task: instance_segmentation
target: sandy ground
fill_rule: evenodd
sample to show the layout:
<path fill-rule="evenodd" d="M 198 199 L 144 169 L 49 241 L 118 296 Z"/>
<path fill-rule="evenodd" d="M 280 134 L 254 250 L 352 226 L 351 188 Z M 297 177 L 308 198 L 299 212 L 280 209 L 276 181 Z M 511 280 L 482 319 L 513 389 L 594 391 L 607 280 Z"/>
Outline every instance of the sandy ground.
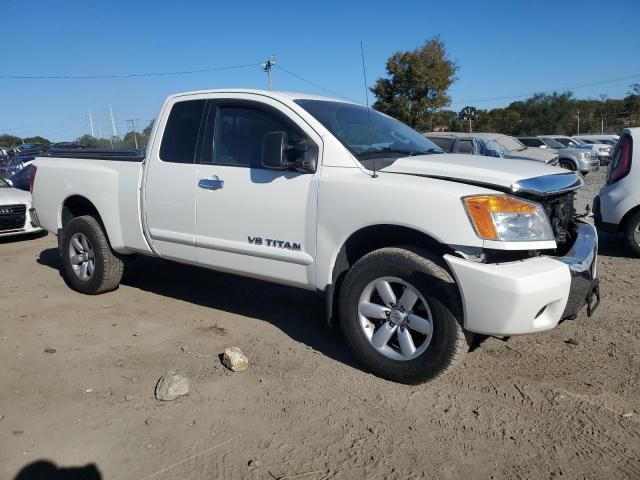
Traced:
<path fill-rule="evenodd" d="M 47 461 L 64 470 L 56 478 L 106 479 L 164 479 L 245 478 L 249 479 L 408 478 L 640 478 L 640 329 L 637 309 L 640 304 L 640 259 L 629 259 L 620 238 L 601 237 L 599 271 L 604 301 L 594 317 L 566 322 L 552 332 L 503 340 L 489 338 L 466 356 L 462 365 L 448 375 L 423 386 L 403 386 L 372 377 L 353 363 L 337 332 L 324 325 L 321 300 L 312 293 L 142 257 L 130 264 L 121 287 L 115 292 L 93 298 L 70 291 L 61 278 L 54 236 L 0 242 L 0 478 L 13 479 L 24 468 L 22 479 L 55 467 L 33 462 Z M 173 402 L 156 402 L 153 392 L 157 379 L 168 369 L 191 377 L 191 394 Z M 239 345 L 251 360 L 249 371 L 233 374 L 220 364 L 219 355 L 229 345 Z M 578 204 L 582 209 L 603 180 L 604 174 L 589 175 L 589 187 L 582 192 Z"/>

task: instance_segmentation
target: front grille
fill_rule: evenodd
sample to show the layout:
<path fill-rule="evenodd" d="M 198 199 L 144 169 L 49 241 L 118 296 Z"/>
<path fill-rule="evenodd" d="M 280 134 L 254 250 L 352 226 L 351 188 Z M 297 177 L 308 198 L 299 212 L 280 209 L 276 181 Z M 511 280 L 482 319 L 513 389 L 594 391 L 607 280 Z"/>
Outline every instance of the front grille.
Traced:
<path fill-rule="evenodd" d="M 0 205 L 0 231 L 23 229 L 25 225 L 26 215 L 26 205 L 22 204 L 17 205 Z"/>
<path fill-rule="evenodd" d="M 562 249 L 566 244 L 573 245 L 573 230 L 575 214 L 576 214 L 574 205 L 575 197 L 575 192 L 571 192 L 563 194 L 548 196 L 542 200 L 542 204 L 549 218 L 558 247 L 558 249 Z"/>

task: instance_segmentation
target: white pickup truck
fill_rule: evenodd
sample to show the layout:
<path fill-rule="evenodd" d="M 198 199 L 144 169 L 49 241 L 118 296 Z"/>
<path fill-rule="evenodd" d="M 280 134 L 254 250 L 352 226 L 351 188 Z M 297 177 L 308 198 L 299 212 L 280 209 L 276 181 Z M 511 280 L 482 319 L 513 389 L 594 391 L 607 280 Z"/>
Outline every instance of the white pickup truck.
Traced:
<path fill-rule="evenodd" d="M 80 292 L 97 295 L 117 288 L 123 272 L 123 258 L 130 254 L 145 254 L 318 291 L 326 297 L 328 319 L 339 323 L 355 356 L 371 372 L 396 381 L 415 384 L 435 377 L 456 363 L 467 348 L 473 333 L 502 336 L 539 332 L 553 328 L 563 319 L 574 318 L 585 304 L 590 315 L 600 299 L 596 274 L 597 236 L 594 227 L 577 219 L 573 205 L 575 191 L 585 183 L 579 174 L 534 162 L 444 153 L 424 136 L 386 115 L 356 104 L 312 95 L 253 90 L 213 90 L 172 95 L 166 100 L 156 120 L 145 156 L 105 151 L 60 152 L 35 162 L 32 217 L 43 227 L 57 235 L 67 283 Z"/>

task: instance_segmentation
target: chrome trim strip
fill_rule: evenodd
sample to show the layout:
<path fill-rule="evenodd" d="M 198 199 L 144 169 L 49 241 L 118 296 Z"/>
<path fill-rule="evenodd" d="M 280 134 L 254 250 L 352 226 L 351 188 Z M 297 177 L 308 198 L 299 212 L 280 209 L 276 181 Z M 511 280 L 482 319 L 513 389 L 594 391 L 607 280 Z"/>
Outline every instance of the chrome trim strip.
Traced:
<path fill-rule="evenodd" d="M 526 193 L 538 195 L 545 195 L 563 193 L 581 188 L 586 184 L 583 178 L 580 174 L 573 172 L 547 175 L 520 180 L 512 184 L 511 188 L 514 193 Z"/>

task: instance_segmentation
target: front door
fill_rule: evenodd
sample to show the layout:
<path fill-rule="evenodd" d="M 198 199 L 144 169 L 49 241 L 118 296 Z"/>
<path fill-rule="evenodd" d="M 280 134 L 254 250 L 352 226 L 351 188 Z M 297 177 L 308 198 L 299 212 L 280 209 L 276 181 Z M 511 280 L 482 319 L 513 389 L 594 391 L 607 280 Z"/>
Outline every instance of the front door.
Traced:
<path fill-rule="evenodd" d="M 266 99 L 261 101 L 216 99 L 209 102 L 206 125 L 198 165 L 198 187 L 196 191 L 196 241 L 198 262 L 209 267 L 297 285 L 308 285 L 313 278 L 315 253 L 316 223 L 317 174 L 305 173 L 289 170 L 273 170 L 263 168 L 261 163 L 262 141 L 267 132 L 286 131 L 291 145 L 304 139 L 319 144 L 320 139 L 287 118 L 277 101 Z"/>

